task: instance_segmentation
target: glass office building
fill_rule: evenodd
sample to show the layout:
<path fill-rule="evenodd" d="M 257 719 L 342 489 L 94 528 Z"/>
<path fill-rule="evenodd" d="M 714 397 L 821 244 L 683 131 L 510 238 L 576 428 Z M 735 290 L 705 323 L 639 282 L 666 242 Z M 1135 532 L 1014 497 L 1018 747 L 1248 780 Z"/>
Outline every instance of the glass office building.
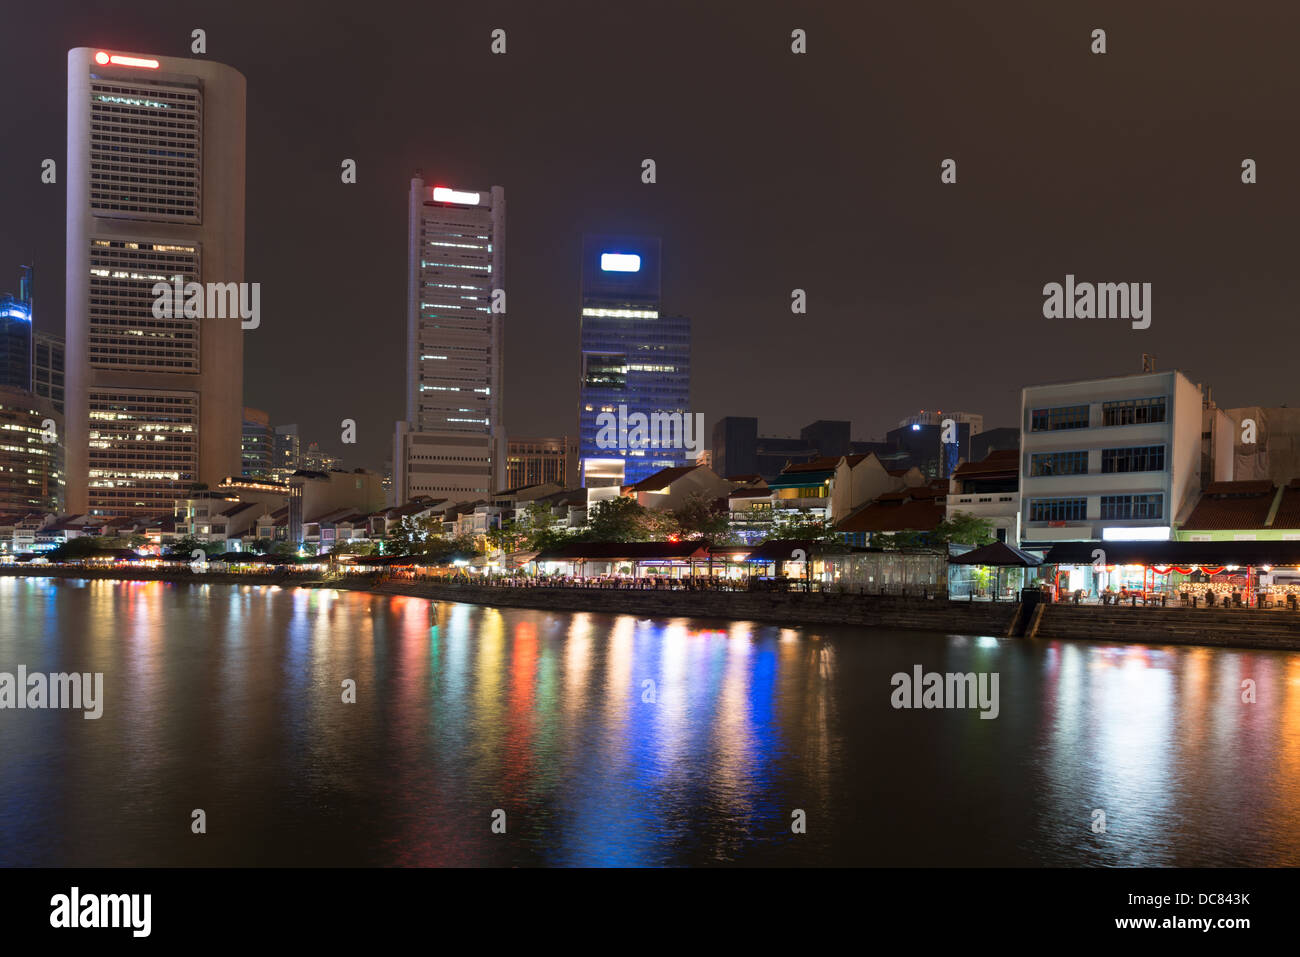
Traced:
<path fill-rule="evenodd" d="M 660 241 L 656 238 L 616 236 L 587 236 L 583 245 L 580 332 L 581 352 L 579 414 L 579 453 L 582 484 L 587 487 L 633 484 L 664 468 L 687 464 L 687 452 L 681 448 L 600 447 L 602 412 L 624 419 L 638 412 L 648 417 L 655 413 L 689 415 L 690 363 L 690 320 L 683 316 L 662 316 L 660 300 Z"/>

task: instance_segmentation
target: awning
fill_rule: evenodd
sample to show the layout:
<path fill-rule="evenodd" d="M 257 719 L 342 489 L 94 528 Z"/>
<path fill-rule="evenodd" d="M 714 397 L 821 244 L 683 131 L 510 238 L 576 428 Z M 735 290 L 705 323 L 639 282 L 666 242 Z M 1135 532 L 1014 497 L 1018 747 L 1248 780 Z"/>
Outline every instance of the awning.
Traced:
<path fill-rule="evenodd" d="M 949 559 L 951 564 L 964 565 L 974 565 L 998 567 L 1033 567 L 1041 564 L 1043 560 L 1030 553 L 1001 542 L 995 542 L 975 549 Z"/>
<path fill-rule="evenodd" d="M 708 555 L 707 544 L 702 541 L 658 542 L 604 543 L 591 542 L 567 543 L 538 553 L 534 560 L 540 562 L 600 561 L 605 562 L 630 561 L 634 562 L 707 560 Z"/>
<path fill-rule="evenodd" d="M 1232 565 L 1247 566 L 1300 565 L 1300 541 L 1132 542 L 1103 541 L 1099 542 L 1068 542 L 1055 544 L 1045 555 L 1044 564 L 1091 565 L 1096 558 L 1106 565 L 1127 564 L 1173 566 L 1208 565 L 1213 566 Z M 1098 550 L 1105 554 L 1098 556 L 1093 555 Z"/>
<path fill-rule="evenodd" d="M 820 558 L 829 553 L 840 554 L 849 552 L 847 546 L 829 545 L 824 542 L 812 540 L 770 540 L 757 546 L 750 552 L 745 561 L 751 563 L 768 563 L 797 561 L 804 560 L 795 557 L 795 551 L 802 551 L 805 557 Z"/>

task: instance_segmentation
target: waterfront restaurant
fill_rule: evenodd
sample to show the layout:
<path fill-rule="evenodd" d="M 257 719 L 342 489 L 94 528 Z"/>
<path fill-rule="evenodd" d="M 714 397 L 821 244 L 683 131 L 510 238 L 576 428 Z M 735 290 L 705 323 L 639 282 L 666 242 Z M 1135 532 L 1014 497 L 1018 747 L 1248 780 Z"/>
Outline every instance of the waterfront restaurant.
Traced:
<path fill-rule="evenodd" d="M 1068 542 L 1056 544 L 1046 554 L 1043 567 L 1057 601 L 1126 602 L 1300 609 L 1300 541 L 1228 541 L 1206 542 L 1159 541 L 1099 542 Z"/>
<path fill-rule="evenodd" d="M 710 555 L 708 544 L 702 541 L 681 542 L 648 542 L 614 543 L 581 542 L 569 543 L 541 551 L 534 558 L 532 564 L 540 575 L 579 578 L 629 577 L 633 578 L 656 577 L 682 578 L 713 574 L 714 557 Z M 720 564 L 725 565 L 729 558 L 722 556 Z"/>

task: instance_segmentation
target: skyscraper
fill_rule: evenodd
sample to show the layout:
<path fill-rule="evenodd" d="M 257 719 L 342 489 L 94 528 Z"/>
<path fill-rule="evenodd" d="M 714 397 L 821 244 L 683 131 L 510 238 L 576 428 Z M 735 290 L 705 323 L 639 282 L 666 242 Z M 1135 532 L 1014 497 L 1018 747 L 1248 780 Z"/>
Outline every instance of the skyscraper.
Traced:
<path fill-rule="evenodd" d="M 297 424 L 275 426 L 272 476 L 276 481 L 284 482 L 296 471 L 303 467 L 301 442 Z"/>
<path fill-rule="evenodd" d="M 21 298 L 3 294 L 0 298 L 0 385 L 23 390 L 30 391 L 32 386 L 32 364 L 33 330 L 30 304 Z"/>
<path fill-rule="evenodd" d="M 65 450 L 62 434 L 62 419 L 49 402 L 23 389 L 0 385 L 0 432 L 4 437 L 0 444 L 0 512 L 25 514 L 34 512 L 57 513 L 61 511 L 64 498 L 63 462 Z"/>
<path fill-rule="evenodd" d="M 601 448 L 601 413 L 618 416 L 623 406 L 626 414 L 689 413 L 690 365 L 690 320 L 685 317 L 660 315 L 660 242 L 658 238 L 615 236 L 586 236 L 583 245 L 580 326 L 579 447 L 582 484 L 587 487 L 635 483 L 663 468 L 693 463 L 694 455 L 681 448 Z"/>
<path fill-rule="evenodd" d="M 276 432 L 270 422 L 269 416 L 265 411 L 245 406 L 242 415 L 242 463 L 241 474 L 243 478 L 262 479 L 270 479 L 274 475 Z"/>
<path fill-rule="evenodd" d="M 62 336 L 41 332 L 35 332 L 33 344 L 32 391 L 38 396 L 49 400 L 57 411 L 62 415 L 65 407 L 65 342 Z"/>
<path fill-rule="evenodd" d="M 508 442 L 508 461 L 505 488 L 512 489 L 550 482 L 555 482 L 567 489 L 577 481 L 578 444 L 576 440 L 568 436 L 554 437 L 529 437 L 511 435 Z"/>
<path fill-rule="evenodd" d="M 406 418 L 397 424 L 394 446 L 394 492 L 399 504 L 419 494 L 461 502 L 487 497 L 505 483 L 506 445 L 501 421 L 502 391 L 503 306 L 494 307 L 494 290 L 504 295 L 505 200 L 503 187 L 479 191 L 427 185 L 418 177 L 411 180 L 409 199 Z"/>
<path fill-rule="evenodd" d="M 170 513 L 177 494 L 196 481 L 215 487 L 224 477 L 239 475 L 242 397 L 242 332 L 238 318 L 155 317 L 153 287 L 157 282 L 242 283 L 244 276 L 245 79 L 235 69 L 209 60 L 145 56 L 78 47 L 68 53 L 67 251 L 66 258 L 67 383 L 66 392 L 68 509 L 93 514 L 142 515 Z"/>

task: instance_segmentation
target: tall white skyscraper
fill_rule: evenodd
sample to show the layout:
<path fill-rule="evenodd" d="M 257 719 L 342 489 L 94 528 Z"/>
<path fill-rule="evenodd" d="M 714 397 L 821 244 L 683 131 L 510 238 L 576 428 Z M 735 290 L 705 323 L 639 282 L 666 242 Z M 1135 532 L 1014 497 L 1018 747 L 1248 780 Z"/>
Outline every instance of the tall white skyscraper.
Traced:
<path fill-rule="evenodd" d="M 240 475 L 242 388 L 242 332 L 239 319 L 157 318 L 153 312 L 156 282 L 240 283 L 244 278 L 245 152 L 245 79 L 236 69 L 208 60 L 152 56 L 80 47 L 68 53 L 66 312 L 67 508 L 74 513 L 152 515 L 172 512 L 174 500 L 197 481 L 216 487 L 224 477 Z"/>
<path fill-rule="evenodd" d="M 484 498 L 504 486 L 506 459 L 505 436 L 501 423 L 504 303 L 494 311 L 494 290 L 504 295 L 505 200 L 503 187 L 485 191 L 426 185 L 422 178 L 413 178 L 410 186 L 406 390 L 406 419 L 397 424 L 394 451 L 394 493 L 399 504 L 419 495 L 464 502 Z"/>

